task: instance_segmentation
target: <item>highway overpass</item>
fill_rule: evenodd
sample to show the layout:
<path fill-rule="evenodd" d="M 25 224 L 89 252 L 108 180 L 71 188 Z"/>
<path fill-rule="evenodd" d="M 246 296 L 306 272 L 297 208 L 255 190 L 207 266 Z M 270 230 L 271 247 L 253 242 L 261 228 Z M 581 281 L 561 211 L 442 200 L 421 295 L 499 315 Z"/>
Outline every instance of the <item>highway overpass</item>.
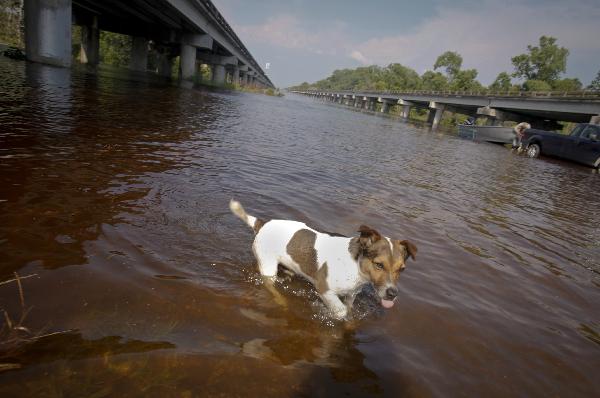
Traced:
<path fill-rule="evenodd" d="M 308 90 L 304 91 L 291 91 L 296 93 L 348 105 L 353 107 L 379 111 L 385 113 L 395 106 L 401 106 L 401 117 L 408 118 L 411 107 L 428 109 L 428 120 L 434 130 L 438 125 L 444 112 L 449 111 L 487 119 L 490 124 L 500 124 L 506 120 L 518 122 L 526 121 L 537 127 L 541 128 L 554 124 L 558 121 L 600 123 L 600 91 L 585 91 L 573 93 L 537 93 L 533 92 L 511 93 L 486 93 L 419 91 L 329 91 Z"/>
<path fill-rule="evenodd" d="M 170 77 L 175 57 L 180 57 L 179 76 L 185 80 L 193 79 L 199 63 L 211 66 L 213 82 L 217 84 L 232 83 L 262 87 L 273 87 L 273 84 L 221 14 L 210 0 L 24 0 L 25 10 L 25 37 L 27 58 L 31 61 L 67 67 L 71 65 L 72 24 L 82 26 L 82 46 L 79 58 L 81 62 L 93 65 L 99 63 L 99 35 L 101 30 L 132 36 L 131 69 L 145 71 L 147 67 L 149 40 L 159 55 L 158 73 Z"/>

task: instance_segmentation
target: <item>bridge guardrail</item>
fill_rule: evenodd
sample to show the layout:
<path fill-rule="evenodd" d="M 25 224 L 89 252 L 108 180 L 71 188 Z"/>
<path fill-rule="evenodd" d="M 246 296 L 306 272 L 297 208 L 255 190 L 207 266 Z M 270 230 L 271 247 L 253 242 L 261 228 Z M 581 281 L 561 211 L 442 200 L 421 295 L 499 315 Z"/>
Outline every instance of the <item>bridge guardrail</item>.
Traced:
<path fill-rule="evenodd" d="M 367 90 L 354 91 L 348 90 L 295 90 L 291 92 L 312 94 L 325 93 L 354 94 L 371 94 L 379 96 L 392 95 L 426 95 L 449 96 L 487 97 L 533 98 L 554 98 L 577 99 L 600 99 L 600 91 L 596 90 L 564 91 L 544 91 L 546 92 L 527 91 L 513 92 L 515 91 L 501 92 L 447 91 L 415 90 L 406 90 L 402 91 L 394 90 L 385 90 L 381 91 Z"/>

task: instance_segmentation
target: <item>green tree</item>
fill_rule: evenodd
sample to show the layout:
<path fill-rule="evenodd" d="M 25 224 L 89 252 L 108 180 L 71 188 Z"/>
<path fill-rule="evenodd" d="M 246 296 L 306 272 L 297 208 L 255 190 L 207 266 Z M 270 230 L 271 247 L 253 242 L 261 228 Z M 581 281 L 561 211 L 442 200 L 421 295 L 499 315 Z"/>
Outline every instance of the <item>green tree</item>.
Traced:
<path fill-rule="evenodd" d="M 455 91 L 478 91 L 476 92 L 484 91 L 484 88 L 476 79 L 478 72 L 474 69 L 469 69 L 467 70 L 461 70 L 457 71 L 450 82 L 449 89 Z"/>
<path fill-rule="evenodd" d="M 556 43 L 556 38 L 545 36 L 541 36 L 539 40 L 539 46 L 527 46 L 528 53 L 517 55 L 511 59 L 513 65 L 515 69 L 513 76 L 527 80 L 538 80 L 550 83 L 558 79 L 560 75 L 566 71 L 566 64 L 569 51 L 563 47 L 559 47 Z"/>
<path fill-rule="evenodd" d="M 599 70 L 595 78 L 590 84 L 591 85 L 587 86 L 587 89 L 594 90 L 599 90 L 600 92 L 600 70 Z"/>
<path fill-rule="evenodd" d="M 557 80 L 552 83 L 552 89 L 556 91 L 577 91 L 581 90 L 583 86 L 580 80 L 576 78 L 566 78 Z"/>
<path fill-rule="evenodd" d="M 501 92 L 506 92 L 510 91 L 511 87 L 511 79 L 510 75 L 506 72 L 501 72 L 496 78 L 493 83 L 489 86 L 490 91 Z"/>
<path fill-rule="evenodd" d="M 421 87 L 423 90 L 442 91 L 447 90 L 449 86 L 448 80 L 445 75 L 439 72 L 430 71 L 426 71 L 421 77 Z"/>
<path fill-rule="evenodd" d="M 21 48 L 24 47 L 23 22 L 24 24 L 23 15 L 24 15 L 23 8 L 23 1 L 17 0 L 0 0 L 0 43 L 4 43 Z"/>
<path fill-rule="evenodd" d="M 552 86 L 548 83 L 544 81 L 540 80 L 530 79 L 532 80 L 528 80 L 523 84 L 523 88 L 527 91 L 550 91 L 552 90 Z"/>
<path fill-rule="evenodd" d="M 420 78 L 417 72 L 410 68 L 404 66 L 398 63 L 394 63 L 387 66 L 384 73 L 384 77 L 388 90 L 415 90 L 420 88 L 421 82 Z"/>
<path fill-rule="evenodd" d="M 456 52 L 451 51 L 447 51 L 438 57 L 434 65 L 434 70 L 441 68 L 443 68 L 450 79 L 453 79 L 457 75 L 461 68 L 463 60 L 461 55 Z"/>
<path fill-rule="evenodd" d="M 103 63 L 110 64 L 116 66 L 121 66 L 125 67 L 129 65 L 131 50 L 131 37 L 115 33 L 104 31 L 100 31 L 100 61 Z"/>

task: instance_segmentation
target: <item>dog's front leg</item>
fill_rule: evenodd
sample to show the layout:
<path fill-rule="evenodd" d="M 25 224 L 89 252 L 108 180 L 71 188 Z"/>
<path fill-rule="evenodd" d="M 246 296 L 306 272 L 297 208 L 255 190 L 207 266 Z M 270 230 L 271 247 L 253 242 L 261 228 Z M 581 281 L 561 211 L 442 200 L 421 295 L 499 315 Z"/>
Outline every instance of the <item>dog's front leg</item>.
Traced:
<path fill-rule="evenodd" d="M 329 290 L 320 294 L 323 301 L 326 305 L 331 311 L 333 315 L 337 319 L 342 319 L 346 316 L 348 312 L 346 307 L 337 295 L 333 291 Z"/>
<path fill-rule="evenodd" d="M 357 295 L 357 292 L 352 292 L 345 297 L 345 304 L 347 308 L 348 312 L 350 312 L 353 306 L 353 304 Z"/>

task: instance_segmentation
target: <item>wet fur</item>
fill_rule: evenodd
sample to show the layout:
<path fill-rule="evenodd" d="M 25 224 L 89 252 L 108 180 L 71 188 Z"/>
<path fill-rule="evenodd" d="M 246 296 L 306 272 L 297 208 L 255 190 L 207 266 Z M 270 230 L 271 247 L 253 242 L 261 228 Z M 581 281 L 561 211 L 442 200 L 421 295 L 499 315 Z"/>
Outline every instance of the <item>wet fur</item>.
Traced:
<path fill-rule="evenodd" d="M 302 276 L 312 283 L 324 302 L 335 317 L 340 319 L 346 317 L 352 306 L 355 297 L 364 284 L 372 283 L 379 297 L 383 300 L 393 300 L 397 293 L 396 284 L 410 256 L 414 261 L 417 251 L 416 246 L 407 240 L 393 240 L 383 236 L 374 229 L 363 225 L 358 230 L 360 236 L 348 237 L 319 232 L 299 222 L 288 220 L 272 220 L 265 222 L 247 214 L 240 203 L 232 200 L 230 204 L 231 211 L 255 231 L 253 250 L 259 269 L 267 286 L 279 301 L 282 297 L 274 291 L 273 284 L 279 264 L 294 273 Z M 346 302 L 342 303 L 340 296 L 346 297 Z"/>

